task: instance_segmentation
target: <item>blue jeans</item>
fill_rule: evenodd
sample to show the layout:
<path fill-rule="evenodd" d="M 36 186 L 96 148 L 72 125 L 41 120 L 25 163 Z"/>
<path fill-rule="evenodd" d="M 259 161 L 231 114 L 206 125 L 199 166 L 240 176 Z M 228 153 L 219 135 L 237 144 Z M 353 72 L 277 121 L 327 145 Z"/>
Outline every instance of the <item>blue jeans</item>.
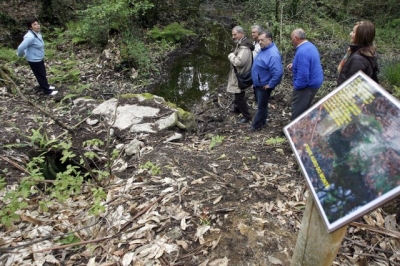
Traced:
<path fill-rule="evenodd" d="M 271 93 L 273 89 L 274 88 L 264 89 L 261 87 L 255 87 L 255 91 L 257 96 L 257 101 L 258 105 L 257 112 L 253 121 L 252 128 L 257 129 L 261 128 L 266 126 L 266 124 L 268 116 L 268 104 Z"/>

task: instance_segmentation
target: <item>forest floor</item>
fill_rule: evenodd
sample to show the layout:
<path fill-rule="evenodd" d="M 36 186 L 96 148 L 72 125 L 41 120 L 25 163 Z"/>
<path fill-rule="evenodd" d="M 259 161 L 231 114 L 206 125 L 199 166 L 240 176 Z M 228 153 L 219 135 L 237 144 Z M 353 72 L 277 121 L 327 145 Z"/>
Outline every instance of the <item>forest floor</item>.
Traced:
<path fill-rule="evenodd" d="M 83 265 L 290 265 L 308 194 L 307 185 L 288 142 L 281 129 L 290 122 L 291 81 L 287 72 L 283 81 L 270 100 L 268 126 L 259 131 L 249 131 L 250 124 L 237 124 L 239 116 L 228 111 L 233 97 L 225 91 L 225 86 L 216 87 L 207 101 L 195 102 L 189 110 L 195 115 L 198 126 L 197 132 L 191 133 L 173 129 L 155 134 L 119 134 L 112 140 L 114 145 L 140 138 L 146 145 L 139 156 L 132 157 L 126 170 L 112 175 L 105 190 L 107 194 L 106 213 L 96 217 L 87 214 L 93 200 L 85 189 L 64 203 L 55 203 L 48 213 L 41 211 L 38 204 L 43 194 L 27 199 L 29 206 L 19 212 L 21 219 L 10 228 L 0 226 L 0 263 L 4 265 Z M 41 126 L 51 139 L 66 133 L 53 120 L 16 95 L 7 92 L 7 87 L 0 89 L 0 118 L 4 125 L 0 129 L 0 174 L 11 188 L 26 176 L 25 166 L 33 156 L 29 136 Z M 391 202 L 361 218 L 349 226 L 333 265 L 400 265 L 399 197 Z M 57 120 L 71 126 L 79 124 L 83 117 L 77 117 L 72 100 L 62 98 L 68 94 L 68 87 L 59 85 L 60 93 L 56 98 L 46 97 L 34 90 L 35 81 L 26 65 L 16 67 L 16 82 L 26 97 L 55 116 Z M 79 55 L 82 65 L 78 66 L 85 77 L 98 77 L 81 96 L 89 96 L 100 101 L 118 93 L 131 93 L 128 88 L 121 86 L 121 77 L 110 70 L 96 68 L 96 59 L 90 56 L 92 51 L 81 51 Z M 85 126 L 80 125 L 75 128 L 78 140 L 89 137 L 107 140 L 105 130 L 87 132 Z M 331 54 L 321 52 L 322 60 L 329 63 L 325 82 L 334 83 L 334 65 Z M 177 131 L 184 136 L 176 142 L 164 142 L 167 135 Z M 142 168 L 149 161 L 160 171 Z M 255 102 L 251 91 L 247 92 L 249 105 Z M 67 237 L 67 232 L 73 232 L 72 236 L 78 243 Z M 0 197 L 2 204 L 6 201 L 2 190 Z M 268 140 L 284 139 L 275 143 Z M 219 143 L 217 137 L 224 137 Z M 254 116 L 255 110 L 250 108 Z"/>
<path fill-rule="evenodd" d="M 115 265 L 129 265 L 128 261 L 132 261 L 133 265 L 290 265 L 308 193 L 306 182 L 282 130 L 289 123 L 291 90 L 290 75 L 286 74 L 283 82 L 270 100 L 268 126 L 259 131 L 253 132 L 249 130 L 250 124 L 237 124 L 239 116 L 228 111 L 233 96 L 225 92 L 225 85 L 215 89 L 208 100 L 194 103 L 191 109 L 198 123 L 198 132 L 191 133 L 173 129 L 155 134 L 119 134 L 112 143 L 126 143 L 135 138 L 144 141 L 146 149 L 141 155 L 130 159 L 128 168 L 124 172 L 116 173 L 106 188 L 109 204 L 107 213 L 95 219 L 86 213 L 93 200 L 88 193 L 72 198 L 69 205 L 62 204 L 51 214 L 41 212 L 38 204 L 40 196 L 29 199 L 29 207 L 21 212 L 22 220 L 9 229 L 2 227 L 0 235 L 4 249 L 0 259 L 6 266 L 11 257 L 9 251 L 17 251 L 11 259 L 19 262 L 7 265 L 24 265 L 44 258 L 35 256 L 31 249 L 57 248 L 61 234 L 83 228 L 95 220 L 99 231 L 105 230 L 114 212 L 122 212 L 129 216 L 124 218 L 127 228 L 120 227 L 116 232 L 90 235 L 79 231 L 75 233 L 81 241 L 99 240 L 99 236 L 110 237 L 94 246 L 89 244 L 43 252 L 56 260 L 47 259 L 47 265 L 58 262 L 64 265 Z M 10 187 L 26 175 L 24 165 L 29 162 L 33 150 L 28 137 L 42 125 L 49 137 L 53 138 L 61 135 L 65 132 L 52 120 L 15 95 L 7 93 L 4 89 L 0 99 L 1 103 L 0 119 L 5 123 L 1 130 L 0 168 Z M 400 201 L 396 200 L 358 220 L 358 225 L 350 226 L 335 261 L 335 265 L 397 265 L 400 261 L 399 252 L 398 211 Z M 31 76 L 20 85 L 27 98 L 49 111 L 60 121 L 71 126 L 81 123 L 72 101 L 59 102 L 67 92 L 67 88 L 60 85 L 60 96 L 53 98 L 45 97 L 33 89 L 35 82 Z M 142 226 L 152 224 L 151 230 L 145 235 L 127 237 L 133 228 L 144 229 L 131 217 L 147 208 L 151 208 L 139 217 L 153 214 L 141 222 Z M 104 130 L 87 131 L 84 125 L 75 128 L 79 143 L 89 137 L 107 140 Z M 167 255 L 167 248 L 154 251 L 153 245 L 164 247 L 159 243 L 153 242 L 160 239 L 180 247 Z M 162 142 L 173 130 L 183 134 L 183 138 L 175 142 Z M 95 89 L 86 91 L 86 95 L 100 100 L 107 93 Z M 45 227 L 52 233 L 31 236 L 30 231 Z M 141 168 L 148 161 L 161 170 L 156 173 Z M 147 248 L 163 256 L 158 257 L 137 243 L 138 239 L 147 239 Z M 128 194 L 126 189 L 128 179 L 136 185 Z M 29 74 L 29 69 L 25 66 L 17 69 L 19 73 Z M 248 103 L 253 104 L 253 94 L 249 91 Z M 273 144 L 267 140 L 280 139 L 285 141 Z M 110 87 L 101 85 L 101 79 L 93 88 Z M 42 246 L 35 242 L 39 238 L 46 244 Z M 214 140 L 219 136 L 224 138 L 220 143 Z M 22 148 L 16 144 L 27 144 Z M 162 202 L 154 203 L 158 198 Z M 62 214 L 68 212 L 67 218 Z M 255 110 L 250 108 L 254 116 Z"/>

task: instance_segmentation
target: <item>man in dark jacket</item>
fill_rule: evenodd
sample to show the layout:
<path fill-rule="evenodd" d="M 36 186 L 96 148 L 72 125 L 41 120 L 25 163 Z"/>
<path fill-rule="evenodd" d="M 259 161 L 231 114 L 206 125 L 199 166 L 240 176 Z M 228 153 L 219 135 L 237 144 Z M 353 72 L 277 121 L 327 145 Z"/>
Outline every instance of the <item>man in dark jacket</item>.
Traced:
<path fill-rule="evenodd" d="M 322 66 L 320 62 L 320 56 L 318 51 L 314 44 L 306 40 L 306 36 L 303 29 L 298 28 L 293 31 L 291 35 L 292 43 L 296 49 L 296 53 L 293 62 L 286 67 L 293 72 L 293 86 L 294 86 L 291 110 L 292 113 L 291 120 L 294 120 L 310 107 L 315 96 L 318 90 L 322 85 L 324 79 Z"/>

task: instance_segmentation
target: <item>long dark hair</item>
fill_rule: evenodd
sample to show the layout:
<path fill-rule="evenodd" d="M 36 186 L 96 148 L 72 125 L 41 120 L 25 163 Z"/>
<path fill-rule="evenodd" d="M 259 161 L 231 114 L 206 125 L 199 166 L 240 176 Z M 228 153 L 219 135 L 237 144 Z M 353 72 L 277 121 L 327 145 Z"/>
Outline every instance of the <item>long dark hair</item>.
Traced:
<path fill-rule="evenodd" d="M 354 44 L 359 46 L 362 47 L 372 46 L 375 36 L 375 28 L 374 24 L 369 21 L 361 21 L 356 23 L 356 26 L 354 40 Z"/>

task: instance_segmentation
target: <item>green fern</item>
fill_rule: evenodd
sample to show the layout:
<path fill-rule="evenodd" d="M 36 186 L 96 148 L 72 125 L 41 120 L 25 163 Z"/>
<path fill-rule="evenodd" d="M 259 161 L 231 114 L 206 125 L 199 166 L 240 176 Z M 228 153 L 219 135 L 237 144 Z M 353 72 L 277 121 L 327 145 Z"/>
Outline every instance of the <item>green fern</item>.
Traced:
<path fill-rule="evenodd" d="M 212 149 L 216 146 L 222 143 L 225 138 L 226 137 L 222 136 L 216 135 L 217 136 L 213 136 L 210 143 L 209 148 Z"/>
<path fill-rule="evenodd" d="M 161 168 L 158 166 L 149 161 L 148 160 L 145 164 L 140 166 L 141 169 L 145 169 L 150 171 L 152 175 L 157 175 L 162 173 Z"/>

